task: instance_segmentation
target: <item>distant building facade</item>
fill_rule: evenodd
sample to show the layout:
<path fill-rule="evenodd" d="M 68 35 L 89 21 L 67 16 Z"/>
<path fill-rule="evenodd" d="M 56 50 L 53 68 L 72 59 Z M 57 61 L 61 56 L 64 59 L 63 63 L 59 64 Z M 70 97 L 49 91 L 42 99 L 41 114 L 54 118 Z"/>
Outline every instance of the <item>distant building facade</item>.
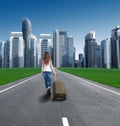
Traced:
<path fill-rule="evenodd" d="M 101 53 L 101 50 L 100 45 L 98 45 L 96 46 L 95 57 L 95 68 L 100 68 L 101 66 L 101 55 L 100 57 Z"/>
<path fill-rule="evenodd" d="M 30 67 L 36 67 L 37 66 L 36 61 L 37 63 L 37 47 L 36 40 L 37 40 L 35 35 L 31 34 L 30 43 Z"/>
<path fill-rule="evenodd" d="M 97 43 L 95 37 L 95 32 L 92 31 L 86 35 L 85 38 L 85 46 L 84 50 L 85 58 L 85 67 L 91 67 L 95 68 L 97 64 L 96 59 L 96 51 Z"/>
<path fill-rule="evenodd" d="M 112 68 L 116 68 L 120 69 L 120 28 L 118 25 L 116 28 L 111 31 L 111 66 Z"/>
<path fill-rule="evenodd" d="M 67 67 L 74 67 L 74 38 L 72 36 L 68 36 L 67 39 L 67 48 L 66 46 L 67 50 L 67 59 L 68 57 L 67 63 Z"/>
<path fill-rule="evenodd" d="M 23 68 L 24 66 L 24 43 L 23 39 L 22 32 L 11 32 L 10 41 L 10 45 L 9 43 L 10 48 L 9 53 L 10 57 L 9 55 L 9 68 Z"/>
<path fill-rule="evenodd" d="M 73 66 L 74 62 L 73 64 L 74 60 L 73 62 L 74 56 L 74 52 L 73 41 L 73 37 L 67 36 L 67 32 L 66 31 L 56 30 L 54 31 L 53 40 L 53 57 L 54 65 L 57 67 L 70 67 L 72 66 L 73 68 L 74 64 Z"/>
<path fill-rule="evenodd" d="M 36 64 L 37 58 L 36 57 L 37 53 L 37 49 L 36 40 L 37 40 L 35 35 L 32 34 L 31 29 L 32 29 L 31 26 L 32 28 L 30 20 L 27 18 L 23 18 L 22 23 L 22 29 L 24 44 L 24 67 L 35 67 L 38 65 Z"/>
<path fill-rule="evenodd" d="M 5 68 L 9 68 L 10 64 L 10 40 L 8 39 L 5 43 L 5 51 L 4 49 L 5 53 L 4 51 L 5 55 L 5 63 L 4 61 L 5 65 Z"/>
<path fill-rule="evenodd" d="M 84 65 L 84 58 L 83 54 L 80 53 L 79 55 L 78 62 L 78 67 L 82 67 L 83 69 Z"/>
<path fill-rule="evenodd" d="M 66 44 L 65 44 L 67 40 L 67 32 L 65 31 L 56 30 L 54 31 L 53 40 L 53 53 L 54 57 L 53 55 L 54 59 L 54 65 L 57 67 L 61 67 L 66 66 L 67 62 L 66 64 L 66 54 L 67 56 Z"/>
<path fill-rule="evenodd" d="M 111 48 L 110 41 L 107 39 L 103 40 L 101 42 L 101 67 L 104 68 L 111 68 Z"/>
<path fill-rule="evenodd" d="M 30 41 L 31 35 L 31 23 L 29 19 L 27 18 L 23 18 L 22 23 L 22 30 L 24 42 L 24 67 L 31 67 L 30 56 L 31 56 L 30 54 L 31 46 L 30 48 L 31 39 Z"/>
<path fill-rule="evenodd" d="M 41 47 L 41 58 L 43 58 L 45 50 L 46 52 L 47 50 L 50 54 L 52 58 L 52 35 L 50 34 L 40 34 L 40 41 L 41 45 L 40 43 Z"/>
<path fill-rule="evenodd" d="M 5 62 L 4 64 L 5 60 L 5 56 L 4 52 L 5 46 L 5 42 L 3 41 L 4 42 L 0 42 L 0 68 L 4 68 L 5 66 L 4 67 Z"/>

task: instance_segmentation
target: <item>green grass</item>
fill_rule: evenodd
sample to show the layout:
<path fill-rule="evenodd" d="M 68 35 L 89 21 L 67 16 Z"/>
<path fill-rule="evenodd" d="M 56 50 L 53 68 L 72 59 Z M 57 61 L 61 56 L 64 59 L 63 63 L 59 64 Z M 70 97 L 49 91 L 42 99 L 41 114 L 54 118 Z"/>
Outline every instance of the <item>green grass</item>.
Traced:
<path fill-rule="evenodd" d="M 88 68 L 59 68 L 59 70 L 70 73 L 77 76 L 91 80 L 102 83 L 103 84 L 104 84 L 115 87 L 120 88 L 120 70 L 118 69 L 104 69 Z"/>
<path fill-rule="evenodd" d="M 7 83 L 15 81 L 19 79 L 23 78 L 36 74 L 40 72 L 40 68 L 9 68 L 11 69 L 7 68 L 9 69 L 6 68 L 4 69 L 0 69 L 0 85 L 3 85 Z"/>

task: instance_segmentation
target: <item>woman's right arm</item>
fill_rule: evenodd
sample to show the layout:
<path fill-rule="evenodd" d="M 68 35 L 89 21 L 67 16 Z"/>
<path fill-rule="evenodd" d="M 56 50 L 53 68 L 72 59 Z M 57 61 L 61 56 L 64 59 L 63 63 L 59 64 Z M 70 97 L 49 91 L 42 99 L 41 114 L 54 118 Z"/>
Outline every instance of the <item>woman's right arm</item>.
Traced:
<path fill-rule="evenodd" d="M 50 62 L 50 63 L 52 70 L 54 74 L 54 75 L 58 75 L 57 74 L 52 63 L 52 59 Z"/>

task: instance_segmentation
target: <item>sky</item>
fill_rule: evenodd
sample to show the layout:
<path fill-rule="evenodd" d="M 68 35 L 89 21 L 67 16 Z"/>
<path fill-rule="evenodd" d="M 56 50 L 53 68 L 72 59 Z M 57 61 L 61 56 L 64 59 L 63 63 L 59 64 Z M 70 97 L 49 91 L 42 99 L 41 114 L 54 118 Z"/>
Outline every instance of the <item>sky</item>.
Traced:
<path fill-rule="evenodd" d="M 10 37 L 10 33 L 14 31 L 18 31 L 18 32 L 22 31 L 22 19 L 25 17 L 29 18 L 32 24 L 32 32 L 37 38 L 39 41 L 39 34 L 52 34 L 53 36 L 53 31 L 57 29 L 65 31 L 67 31 L 67 35 L 73 36 L 74 38 L 74 45 L 76 48 L 76 57 L 77 59 L 79 53 L 83 53 L 83 51 L 85 40 L 85 36 L 91 31 L 95 31 L 96 33 L 96 40 L 99 45 L 100 41 L 107 38 L 110 39 L 111 35 L 111 30 L 115 28 L 118 24 L 120 27 L 120 0 L 0 0 L 0 42 L 5 41 Z"/>

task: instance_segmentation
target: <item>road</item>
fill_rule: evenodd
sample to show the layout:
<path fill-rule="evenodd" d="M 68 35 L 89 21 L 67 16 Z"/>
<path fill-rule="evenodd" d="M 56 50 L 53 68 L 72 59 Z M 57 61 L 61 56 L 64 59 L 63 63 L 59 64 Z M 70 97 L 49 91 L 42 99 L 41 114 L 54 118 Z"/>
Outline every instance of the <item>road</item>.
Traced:
<path fill-rule="evenodd" d="M 104 86 L 101 84 L 86 80 L 79 78 L 69 74 L 58 71 L 59 75 L 58 79 L 63 81 L 65 84 L 67 92 L 67 97 L 66 101 L 54 101 L 52 100 L 52 96 L 50 97 L 46 97 L 45 94 L 45 90 L 43 76 L 39 74 L 32 77 L 33 78 L 29 77 L 0 87 L 0 126 L 120 126 L 120 90 L 106 86 Z"/>

